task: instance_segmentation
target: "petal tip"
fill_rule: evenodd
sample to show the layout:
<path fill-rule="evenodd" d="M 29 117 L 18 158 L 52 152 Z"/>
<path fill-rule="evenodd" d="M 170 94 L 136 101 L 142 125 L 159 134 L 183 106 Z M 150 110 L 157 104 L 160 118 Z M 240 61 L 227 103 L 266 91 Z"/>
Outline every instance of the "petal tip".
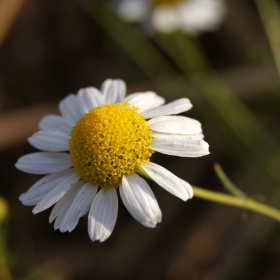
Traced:
<path fill-rule="evenodd" d="M 24 194 L 21 194 L 18 198 L 22 203 L 24 199 L 26 193 L 22 193 Z"/>
<path fill-rule="evenodd" d="M 19 162 L 18 161 L 15 163 L 15 167 L 20 170 L 19 166 Z"/>

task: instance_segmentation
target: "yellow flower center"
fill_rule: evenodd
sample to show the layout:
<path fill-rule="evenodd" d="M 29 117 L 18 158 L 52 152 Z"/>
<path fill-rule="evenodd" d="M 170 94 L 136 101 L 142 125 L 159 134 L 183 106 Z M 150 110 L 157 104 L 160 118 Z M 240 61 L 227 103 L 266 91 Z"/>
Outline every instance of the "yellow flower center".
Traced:
<path fill-rule="evenodd" d="M 153 152 L 150 145 L 152 134 L 147 122 L 137 111 L 137 108 L 133 107 L 128 108 L 128 102 L 124 102 L 114 104 L 98 106 L 84 115 L 76 124 L 70 133 L 69 148 L 71 159 L 76 172 L 84 181 L 92 183 L 101 187 L 105 187 L 109 186 L 118 187 L 121 181 L 123 175 L 127 175 L 134 172 L 143 164 L 148 161 Z"/>
<path fill-rule="evenodd" d="M 184 1 L 182 0 L 151 0 L 154 6 L 155 5 L 171 5 L 176 4 Z"/>

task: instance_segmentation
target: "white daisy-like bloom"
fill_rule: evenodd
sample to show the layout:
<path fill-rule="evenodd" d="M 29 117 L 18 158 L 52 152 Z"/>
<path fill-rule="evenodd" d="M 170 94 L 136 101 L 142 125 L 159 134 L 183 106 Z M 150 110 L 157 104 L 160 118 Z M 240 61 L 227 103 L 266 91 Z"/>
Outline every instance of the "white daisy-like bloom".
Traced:
<path fill-rule="evenodd" d="M 153 192 L 145 180 L 136 173 L 147 175 L 167 191 L 185 201 L 193 197 L 193 191 L 190 184 L 179 178 L 161 166 L 149 161 L 151 156 L 155 151 L 165 154 L 186 157 L 197 157 L 209 154 L 208 145 L 203 139 L 201 124 L 196 120 L 182 116 L 172 116 L 188 110 L 193 106 L 187 98 L 182 98 L 165 105 L 165 100 L 154 92 L 134 93 L 125 97 L 126 85 L 122 80 L 114 80 L 108 79 L 102 85 L 100 90 L 90 87 L 79 90 L 77 94 L 70 94 L 58 104 L 61 115 L 47 115 L 39 123 L 39 131 L 32 135 L 28 140 L 30 144 L 41 151 L 25 155 L 18 160 L 16 167 L 22 171 L 34 174 L 48 174 L 35 183 L 28 191 L 20 196 L 20 201 L 25 205 L 36 205 L 33 210 L 34 215 L 54 205 L 49 218 L 50 222 L 54 221 L 54 228 L 64 232 L 71 232 L 76 226 L 80 217 L 88 213 L 88 232 L 92 241 L 104 241 L 111 235 L 116 221 L 118 210 L 117 188 L 124 204 L 133 217 L 146 227 L 155 227 L 157 223 L 161 222 L 162 214 Z"/>
<path fill-rule="evenodd" d="M 190 34 L 196 35 L 206 31 L 215 31 L 219 26 L 226 13 L 226 9 L 224 0 L 113 0 L 115 4 L 113 5 L 118 13 L 125 21 L 134 22 L 141 22 L 145 21 L 150 23 L 151 27 L 155 30 L 164 33 L 170 33 L 180 29 Z"/>

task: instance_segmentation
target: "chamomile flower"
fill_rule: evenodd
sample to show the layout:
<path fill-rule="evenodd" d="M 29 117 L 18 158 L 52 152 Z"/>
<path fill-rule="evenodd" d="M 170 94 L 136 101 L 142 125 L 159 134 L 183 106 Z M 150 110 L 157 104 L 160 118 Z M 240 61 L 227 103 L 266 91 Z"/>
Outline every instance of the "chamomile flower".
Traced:
<path fill-rule="evenodd" d="M 167 191 L 185 201 L 193 197 L 193 191 L 190 185 L 164 168 L 150 161 L 150 157 L 155 151 L 170 155 L 185 157 L 198 157 L 208 154 L 208 144 L 204 141 L 200 123 L 193 119 L 181 116 L 170 116 L 189 110 L 192 106 L 188 98 L 182 98 L 163 106 L 165 100 L 154 92 L 134 93 L 125 97 L 126 85 L 122 80 L 106 80 L 102 85 L 100 90 L 90 87 L 82 89 L 76 94 L 70 94 L 58 104 L 61 115 L 47 115 L 40 121 L 39 126 L 40 131 L 34 134 L 28 139 L 30 144 L 41 151 L 23 156 L 16 162 L 16 167 L 25 172 L 35 174 L 48 174 L 35 183 L 28 191 L 20 196 L 20 201 L 25 205 L 36 205 L 33 211 L 34 215 L 54 205 L 50 215 L 49 222 L 55 221 L 54 228 L 62 232 L 71 231 L 75 228 L 80 217 L 88 213 L 88 232 L 92 241 L 104 241 L 111 235 L 116 221 L 118 210 L 117 188 L 124 204 L 133 217 L 145 226 L 153 228 L 161 221 L 162 214 L 153 192 L 146 181 L 136 173 L 145 173 Z"/>
<path fill-rule="evenodd" d="M 146 22 L 155 30 L 164 33 L 169 33 L 180 29 L 190 34 L 198 34 L 207 31 L 212 31 L 218 28 L 225 15 L 226 11 L 224 0 L 114 0 L 115 6 L 118 13 L 125 21 L 134 22 Z"/>

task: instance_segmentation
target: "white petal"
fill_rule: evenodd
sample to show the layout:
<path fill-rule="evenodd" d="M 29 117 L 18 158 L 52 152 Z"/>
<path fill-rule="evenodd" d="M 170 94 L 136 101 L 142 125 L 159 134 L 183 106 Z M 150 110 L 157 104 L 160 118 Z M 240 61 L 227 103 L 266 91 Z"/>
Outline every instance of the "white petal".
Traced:
<path fill-rule="evenodd" d="M 83 117 L 88 111 L 88 106 L 89 105 L 85 104 L 84 100 L 83 95 L 79 94 L 79 91 L 75 97 L 76 97 L 76 106 L 79 113 L 79 119 Z M 78 119 L 77 120 L 78 122 Z"/>
<path fill-rule="evenodd" d="M 52 115 L 48 115 L 44 117 L 43 118 L 39 124 L 39 129 L 45 131 L 60 132 L 69 135 L 75 123 L 69 119 L 64 118 L 60 116 Z"/>
<path fill-rule="evenodd" d="M 125 100 L 129 102 L 130 105 L 139 108 L 138 113 L 141 113 L 146 111 L 151 110 L 160 106 L 165 103 L 165 99 L 162 97 L 153 92 L 145 92 L 143 93 L 134 93 L 129 95 L 125 97 Z"/>
<path fill-rule="evenodd" d="M 88 224 L 88 232 L 90 237 L 93 242 L 98 240 L 101 242 L 105 241 L 111 234 L 115 225 L 118 209 L 118 200 L 117 196 L 116 189 L 112 187 L 108 188 L 109 187 L 103 187 L 98 193 L 95 197 L 90 209 L 89 213 Z"/>
<path fill-rule="evenodd" d="M 47 194 L 36 206 L 33 210 L 32 212 L 35 214 L 40 212 L 48 208 L 54 204 L 62 197 L 63 197 L 66 192 L 79 180 L 79 176 L 75 173 L 73 174 L 69 174 L 69 176 L 54 188 L 49 192 Z"/>
<path fill-rule="evenodd" d="M 93 109 L 93 108 L 101 105 L 104 104 L 104 98 L 98 89 L 97 89 L 93 87 L 89 87 L 81 89 L 80 89 L 78 93 L 78 97 L 83 105 L 85 109 L 85 113 L 88 111 Z"/>
<path fill-rule="evenodd" d="M 59 228 L 62 233 L 66 231 L 71 232 L 76 226 L 80 217 L 86 214 L 89 210 L 91 204 L 97 192 L 98 187 L 93 185 L 90 183 L 86 183 L 82 181 L 79 181 L 57 202 L 52 211 L 50 217 L 50 223 L 56 218 L 54 226 L 55 230 Z"/>
<path fill-rule="evenodd" d="M 189 99 L 185 98 L 181 98 L 165 105 L 149 111 L 144 112 L 143 115 L 145 119 L 148 119 L 160 116 L 163 116 L 177 114 L 184 112 L 192 108 L 192 104 L 190 103 Z"/>
<path fill-rule="evenodd" d="M 172 6 L 174 5 L 159 5 L 159 6 L 155 8 L 153 12 L 151 21 L 154 28 L 154 29 L 164 33 L 169 33 L 175 31 L 178 27 L 180 22 L 179 21 L 178 15 L 176 9 Z"/>
<path fill-rule="evenodd" d="M 172 141 L 172 140 L 176 141 L 180 141 L 197 140 L 202 140 L 204 137 L 203 133 L 194 134 L 184 135 L 176 134 L 172 134 L 160 132 L 153 132 L 152 136 L 154 139 L 161 140 L 168 140 Z"/>
<path fill-rule="evenodd" d="M 61 218 L 60 219 L 65 216 L 70 205 L 76 194 L 80 189 L 84 183 L 84 181 L 80 180 L 81 181 L 77 181 L 61 198 L 61 199 L 58 200 L 54 206 L 49 217 L 49 221 L 50 223 L 59 216 Z M 59 224 L 57 228 L 56 226 L 55 229 L 59 228 Z"/>
<path fill-rule="evenodd" d="M 150 227 L 155 227 L 157 223 L 161 222 L 162 215 L 156 199 L 151 189 L 145 180 L 136 174 L 132 174 L 127 176 L 123 176 L 122 182 L 120 186 L 120 194 L 123 202 L 126 207 L 133 217 L 138 221 L 145 226 Z"/>
<path fill-rule="evenodd" d="M 141 166 L 144 170 L 151 178 L 153 180 L 163 188 L 167 191 L 185 201 L 193 197 L 193 191 L 191 185 L 185 181 L 179 178 L 169 171 L 161 166 L 158 165 L 154 163 L 148 162 L 147 163 Z"/>
<path fill-rule="evenodd" d="M 198 139 L 203 134 L 185 135 L 167 135 L 153 134 L 154 138 L 151 142 L 151 146 L 154 151 L 160 152 L 164 154 L 173 155 L 183 157 L 198 157 L 203 156 L 209 154 L 209 147 L 208 143 L 203 140 Z M 190 138 L 189 136 L 195 136 Z"/>
<path fill-rule="evenodd" d="M 161 117 L 157 117 L 152 119 L 148 121 L 151 130 L 161 132 L 173 134 L 182 134 L 184 135 L 201 133 L 202 132 L 201 125 L 198 121 L 193 119 L 181 116 L 163 116 Z"/>
<path fill-rule="evenodd" d="M 67 134 L 59 132 L 41 131 L 39 131 L 28 138 L 28 142 L 34 147 L 38 149 L 43 151 L 54 152 L 66 151 L 69 149 L 68 146 L 69 137 Z"/>
<path fill-rule="evenodd" d="M 27 192 L 22 194 L 19 198 L 21 202 L 25 205 L 29 205 L 29 206 L 38 204 L 48 192 L 54 188 L 59 184 L 65 180 L 70 176 L 74 174 L 75 174 L 75 169 L 71 168 L 60 172 L 47 175 L 42 178 L 32 185 Z"/>
<path fill-rule="evenodd" d="M 109 104 L 118 102 L 122 101 L 125 95 L 126 91 L 126 85 L 123 80 L 117 80 L 119 79 L 114 80 L 108 79 L 104 81 L 101 87 L 101 92 L 103 93 L 105 101 L 105 104 Z"/>
<path fill-rule="evenodd" d="M 198 0 L 194 1 L 184 1 L 179 5 L 177 10 L 178 14 L 178 18 L 180 18 L 180 24 L 182 28 L 191 33 L 195 34 L 199 33 L 203 31 L 213 31 L 219 27 L 222 19 L 226 13 L 226 9 L 224 1 L 218 0 Z"/>
<path fill-rule="evenodd" d="M 59 109 L 63 117 L 64 117 L 71 120 L 75 123 L 77 122 L 79 118 L 81 118 L 83 114 L 81 111 L 81 104 L 80 102 L 74 94 L 69 94 L 67 97 L 60 101 L 59 105 Z"/>
<path fill-rule="evenodd" d="M 17 163 L 15 164 L 16 168 L 17 168 L 22 171 L 33 174 L 45 174 L 58 172 L 67 169 L 72 166 L 70 155 L 66 153 L 61 153 L 41 152 L 37 152 L 39 153 L 34 153 L 25 155 L 19 159 Z"/>
<path fill-rule="evenodd" d="M 149 5 L 148 1 L 138 0 L 120 0 L 122 1 L 117 1 L 116 8 L 116 9 L 118 13 L 125 21 L 134 22 L 143 21 L 148 14 L 149 12 Z"/>

